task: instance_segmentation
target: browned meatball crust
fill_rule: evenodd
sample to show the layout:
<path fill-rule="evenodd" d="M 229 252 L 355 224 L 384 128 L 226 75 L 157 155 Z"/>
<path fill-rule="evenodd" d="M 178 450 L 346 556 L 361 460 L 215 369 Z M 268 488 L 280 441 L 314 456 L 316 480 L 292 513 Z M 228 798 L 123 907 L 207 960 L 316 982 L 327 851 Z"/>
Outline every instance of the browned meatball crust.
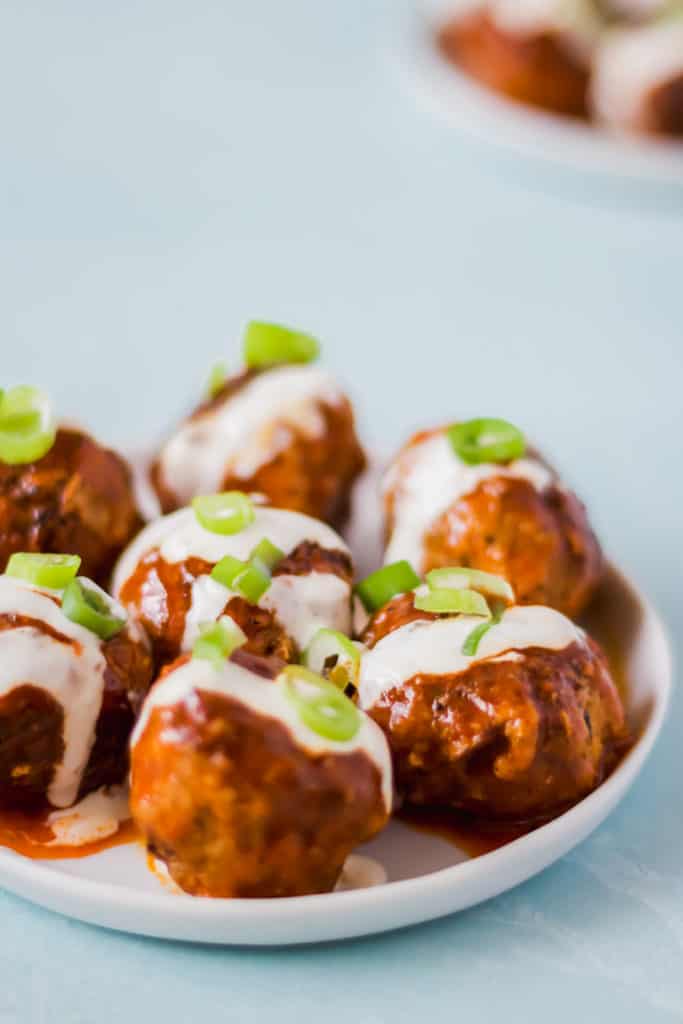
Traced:
<path fill-rule="evenodd" d="M 683 73 L 663 83 L 653 90 L 644 102 L 642 120 L 640 127 L 642 131 L 653 134 L 683 138 Z"/>
<path fill-rule="evenodd" d="M 29 680 L 0 698 L 0 806 L 26 809 L 43 805 L 55 769 L 64 754 L 63 729 L 64 714 L 61 704 L 50 694 Z M 125 630 L 101 645 L 106 664 L 102 702 L 96 725 L 95 741 L 81 780 L 79 798 L 103 785 L 113 785 L 124 781 L 128 771 L 128 741 L 135 719 L 152 680 L 153 666 L 147 645 Z M 30 626 L 64 643 L 78 647 L 78 642 L 53 630 L 45 622 L 16 615 L 2 614 L 0 618 L 0 632 Z"/>
<path fill-rule="evenodd" d="M 281 428 L 290 434 L 290 442 L 250 477 L 237 476 L 227 472 L 221 483 L 221 490 L 236 490 L 264 494 L 273 506 L 304 513 L 327 522 L 334 527 L 341 527 L 348 517 L 352 484 L 367 464 L 356 434 L 353 410 L 349 401 L 344 398 L 334 405 L 321 401 L 317 405 L 324 422 L 323 437 L 310 438 L 289 424 Z M 203 403 L 191 414 L 191 421 L 229 401 L 263 370 L 247 370 L 238 376 L 229 379 L 215 397 Z M 173 491 L 173 481 L 164 480 L 159 460 L 151 467 L 151 478 L 164 513 L 176 510 L 186 503 Z M 276 420 L 272 424 L 273 434 L 279 430 Z"/>
<path fill-rule="evenodd" d="M 224 695 L 199 691 L 190 702 L 154 709 L 132 752 L 131 809 L 151 851 L 166 863 L 171 876 L 182 889 L 195 895 L 221 897 L 282 897 L 327 892 L 333 888 L 349 852 L 383 828 L 388 816 L 382 799 L 379 771 L 364 752 L 313 756 L 299 748 L 282 722 L 259 715 L 243 704 Z M 241 651 L 232 657 L 259 674 L 276 676 L 277 663 L 261 663 Z M 186 661 L 183 657 L 170 670 Z"/>
<path fill-rule="evenodd" d="M 157 665 L 166 664 L 180 654 L 187 616 L 192 600 L 192 584 L 197 577 L 209 574 L 215 566 L 197 557 L 175 563 L 167 563 L 156 549 L 143 558 L 135 571 L 124 583 L 120 592 L 120 599 L 126 607 L 132 608 L 150 638 Z M 275 656 L 285 661 L 294 661 L 298 655 L 296 645 L 272 611 L 256 606 L 237 596 L 232 596 L 222 611 L 238 623 L 247 636 L 246 651 L 265 657 Z M 333 573 L 350 582 L 352 578 L 351 560 L 345 552 L 325 549 L 312 542 L 304 541 L 289 553 L 273 570 L 273 576 L 284 574 L 305 575 L 313 571 Z M 153 601 L 146 600 L 150 592 L 155 595 Z"/>
<path fill-rule="evenodd" d="M 590 526 L 584 506 L 575 495 L 557 482 L 540 492 L 528 480 L 500 475 L 486 478 L 471 492 L 460 497 L 433 522 L 423 538 L 423 571 L 450 566 L 465 566 L 497 574 L 508 580 L 514 589 L 517 603 L 549 605 L 574 619 L 585 609 L 603 576 L 604 564 L 600 545 Z M 395 521 L 395 494 L 390 490 L 386 496 L 387 537 L 391 534 Z M 414 436 L 402 452 L 433 435 L 438 431 L 424 431 Z"/>
<path fill-rule="evenodd" d="M 587 105 L 589 74 L 586 66 L 578 60 L 553 32 L 544 32 L 522 36 L 503 31 L 485 10 L 477 10 L 464 17 L 450 21 L 438 34 L 438 45 L 444 55 L 484 85 L 516 101 L 562 114 L 580 117 L 587 117 Z"/>
<path fill-rule="evenodd" d="M 142 524 L 135 503 L 130 470 L 122 458 L 80 431 L 64 428 L 59 430 L 53 447 L 39 461 L 20 465 L 8 465 L 0 462 L 0 571 L 4 569 L 11 554 L 18 551 L 71 553 L 80 555 L 82 573 L 104 584 L 118 555 Z"/>
<path fill-rule="evenodd" d="M 384 693 L 368 712 L 386 733 L 392 752 L 397 789 L 408 804 L 451 807 L 483 818 L 521 820 L 543 818 L 558 812 L 595 788 L 603 780 L 626 741 L 627 731 L 622 704 L 604 657 L 597 644 L 587 638 L 585 644 L 574 643 L 564 649 L 526 648 L 513 660 L 483 660 L 454 675 L 417 675 Z M 362 637 L 371 648 L 387 634 L 414 620 L 437 618 L 412 608 L 412 594 L 396 597 L 372 619 Z"/>

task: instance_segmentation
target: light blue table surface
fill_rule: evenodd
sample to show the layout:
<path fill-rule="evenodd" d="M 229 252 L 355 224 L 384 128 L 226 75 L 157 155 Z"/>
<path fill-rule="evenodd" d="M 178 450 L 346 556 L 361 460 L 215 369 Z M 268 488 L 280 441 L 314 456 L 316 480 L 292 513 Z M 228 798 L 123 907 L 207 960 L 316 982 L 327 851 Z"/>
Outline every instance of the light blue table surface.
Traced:
<path fill-rule="evenodd" d="M 639 579 L 667 618 L 676 646 L 683 628 L 682 401 L 683 189 L 638 188 L 518 162 L 486 146 L 469 144 L 419 109 L 387 58 L 387 32 L 406 4 L 389 0 L 93 3 L 8 0 L 0 14 L 0 338 L 2 382 L 37 381 L 51 389 L 62 413 L 76 415 L 111 443 L 154 439 L 188 405 L 216 355 L 237 359 L 239 327 L 252 315 L 301 324 L 324 338 L 326 361 L 342 375 L 356 398 L 368 441 L 390 450 L 416 426 L 466 414 L 502 414 L 527 426 L 585 496 L 609 552 Z M 547 1021 L 663 1022 L 683 1019 L 683 807 L 680 754 L 683 708 L 677 698 L 661 741 L 633 791 L 600 831 L 545 874 L 476 910 L 404 932 L 320 948 L 260 951 L 199 948 L 109 933 L 55 916 L 9 895 L 0 895 L 0 1020 L 21 1022 L 222 1021 L 388 1024 L 394 1021 Z"/>

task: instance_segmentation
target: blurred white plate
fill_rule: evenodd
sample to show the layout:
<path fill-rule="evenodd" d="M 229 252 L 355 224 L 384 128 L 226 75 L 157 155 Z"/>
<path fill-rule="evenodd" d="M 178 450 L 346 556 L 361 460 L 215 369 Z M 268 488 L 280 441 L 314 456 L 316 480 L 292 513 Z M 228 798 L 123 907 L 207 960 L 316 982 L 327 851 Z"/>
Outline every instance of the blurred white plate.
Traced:
<path fill-rule="evenodd" d="M 554 821 L 492 853 L 472 859 L 452 842 L 394 821 L 380 837 L 359 851 L 377 860 L 386 870 L 388 884 L 325 895 L 284 899 L 236 900 L 194 898 L 169 891 L 147 867 L 145 850 L 135 843 L 78 860 L 32 861 L 6 849 L 0 849 L 0 885 L 47 908 L 100 926 L 164 938 L 239 945 L 295 944 L 347 938 L 387 930 L 436 918 L 481 902 L 519 884 L 560 858 L 595 829 L 625 794 L 643 766 L 664 721 L 671 685 L 671 658 L 663 626 L 645 597 L 615 569 L 611 569 L 591 616 L 591 629 L 611 647 L 617 638 L 629 681 L 628 712 L 637 742 L 605 783 L 580 803 Z M 377 472 L 373 468 L 357 489 L 349 538 L 356 553 L 361 574 L 378 563 Z"/>
<path fill-rule="evenodd" d="M 435 44 L 435 35 L 439 26 L 471 0 L 420 0 L 415 6 L 392 12 L 393 59 L 422 104 L 461 131 L 488 143 L 552 164 L 639 181 L 683 183 L 683 144 L 664 140 L 617 136 L 595 127 L 533 109 L 509 100 L 480 85 L 440 54 Z"/>

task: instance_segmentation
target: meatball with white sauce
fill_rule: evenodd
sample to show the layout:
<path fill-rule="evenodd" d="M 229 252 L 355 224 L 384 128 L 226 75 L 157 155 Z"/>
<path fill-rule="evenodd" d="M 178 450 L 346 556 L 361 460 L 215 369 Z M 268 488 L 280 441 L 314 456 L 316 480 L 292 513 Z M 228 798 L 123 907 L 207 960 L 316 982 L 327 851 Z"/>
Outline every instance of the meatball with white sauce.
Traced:
<path fill-rule="evenodd" d="M 126 608 L 138 618 L 150 637 L 158 664 L 163 664 L 191 649 L 202 624 L 228 614 L 246 632 L 250 652 L 294 661 L 304 651 L 318 630 L 324 627 L 347 633 L 351 627 L 352 560 L 347 546 L 330 526 L 300 513 L 254 504 L 244 495 L 226 495 L 245 511 L 244 527 L 229 535 L 215 531 L 222 526 L 204 517 L 195 507 L 178 510 L 148 525 L 123 554 L 114 573 L 114 591 Z"/>
<path fill-rule="evenodd" d="M 151 691 L 132 739 L 131 810 L 151 853 L 165 865 L 173 881 L 189 894 L 217 897 L 285 897 L 332 891 L 353 848 L 380 832 L 390 817 L 393 796 L 391 759 L 383 732 L 333 685 L 305 670 L 237 650 L 221 664 L 186 655 L 167 669 Z"/>

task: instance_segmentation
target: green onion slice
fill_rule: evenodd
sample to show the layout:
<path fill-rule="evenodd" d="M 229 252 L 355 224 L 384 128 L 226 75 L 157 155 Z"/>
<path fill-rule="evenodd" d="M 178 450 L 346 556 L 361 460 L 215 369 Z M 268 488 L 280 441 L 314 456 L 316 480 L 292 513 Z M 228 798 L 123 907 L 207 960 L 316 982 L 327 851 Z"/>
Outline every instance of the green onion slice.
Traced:
<path fill-rule="evenodd" d="M 271 582 L 270 574 L 261 566 L 255 563 L 249 562 L 233 580 L 232 589 L 236 590 L 248 601 L 253 604 L 257 603 L 270 586 Z"/>
<path fill-rule="evenodd" d="M 255 515 L 253 504 L 247 495 L 239 491 L 232 491 L 214 495 L 194 497 L 192 504 L 196 518 L 203 527 L 213 533 L 224 535 L 234 534 L 242 531 L 254 521 Z"/>
<path fill-rule="evenodd" d="M 494 463 L 505 463 L 523 456 L 526 448 L 524 436 L 518 428 L 505 420 L 490 418 L 479 418 L 452 425 L 446 432 L 449 441 L 455 453 L 467 464 Z"/>
<path fill-rule="evenodd" d="M 227 588 L 232 589 L 236 578 L 246 569 L 247 563 L 230 555 L 226 555 L 215 565 L 210 574 L 212 578 Z"/>
<path fill-rule="evenodd" d="M 271 583 L 270 573 L 265 565 L 258 560 L 242 561 L 230 555 L 226 555 L 215 565 L 211 573 L 212 578 L 226 587 L 239 593 L 251 603 L 256 604 L 268 589 Z"/>
<path fill-rule="evenodd" d="M 33 462 L 43 457 L 53 445 L 56 437 L 56 428 L 48 399 L 40 390 L 32 387 L 20 386 L 2 393 L 0 400 L 0 461 L 11 465 Z"/>
<path fill-rule="evenodd" d="M 368 576 L 355 586 L 355 591 L 360 598 L 367 611 L 373 612 L 385 605 L 394 596 L 414 589 L 421 581 L 408 561 L 402 560 L 385 566 Z"/>
<path fill-rule="evenodd" d="M 490 617 L 490 610 L 486 599 L 480 594 L 473 590 L 467 589 L 443 589 L 432 589 L 422 594 L 416 594 L 414 601 L 414 607 L 419 610 L 441 614 L 449 614 L 456 613 Z"/>
<path fill-rule="evenodd" d="M 200 634 L 193 646 L 192 657 L 198 659 L 210 661 L 217 670 L 221 669 L 234 650 L 245 644 L 247 640 L 246 635 L 235 621 L 228 616 L 222 616 L 218 621 L 200 624 L 199 629 Z"/>
<path fill-rule="evenodd" d="M 309 335 L 277 324 L 252 320 L 246 327 L 244 338 L 244 361 L 248 367 L 261 367 L 275 364 L 298 363 L 296 364 L 313 362 L 319 355 L 319 344 L 315 338 Z"/>
<path fill-rule="evenodd" d="M 62 611 L 72 621 L 84 627 L 106 641 L 121 631 L 126 621 L 124 609 L 99 587 L 91 581 L 83 577 L 76 577 L 67 584 L 64 590 L 62 600 Z"/>
<path fill-rule="evenodd" d="M 303 663 L 309 669 L 329 679 L 342 690 L 350 683 L 355 685 L 360 667 L 360 650 L 344 633 L 328 628 L 319 628 L 303 655 Z"/>
<path fill-rule="evenodd" d="M 352 702 L 332 683 L 305 667 L 290 665 L 285 668 L 278 678 L 278 684 L 282 686 L 284 695 L 296 710 L 301 721 L 310 729 L 321 737 L 338 742 L 346 742 L 353 739 L 359 731 L 361 723 L 360 714 Z"/>
<path fill-rule="evenodd" d="M 469 633 L 464 642 L 462 648 L 462 654 L 469 657 L 473 657 L 476 655 L 480 642 L 485 634 L 495 625 L 500 623 L 505 607 L 502 603 L 493 608 L 493 613 L 490 619 L 478 625 Z"/>
<path fill-rule="evenodd" d="M 285 553 L 265 537 L 252 550 L 250 556 L 250 561 L 261 565 L 270 572 L 274 569 L 281 560 L 285 557 Z"/>
<path fill-rule="evenodd" d="M 215 398 L 221 391 L 224 387 L 227 375 L 227 365 L 222 360 L 213 365 L 210 371 L 206 387 L 206 394 L 209 399 Z"/>
<path fill-rule="evenodd" d="M 479 570 L 463 567 L 450 567 L 432 570 L 425 576 L 430 589 L 461 589 L 470 588 L 485 596 L 500 599 L 509 604 L 514 603 L 514 592 L 510 584 L 502 577 Z"/>
<path fill-rule="evenodd" d="M 8 576 L 22 579 L 41 587 L 61 590 L 76 576 L 82 560 L 79 555 L 59 554 L 29 553 L 15 553 L 10 557 L 5 571 Z"/>

